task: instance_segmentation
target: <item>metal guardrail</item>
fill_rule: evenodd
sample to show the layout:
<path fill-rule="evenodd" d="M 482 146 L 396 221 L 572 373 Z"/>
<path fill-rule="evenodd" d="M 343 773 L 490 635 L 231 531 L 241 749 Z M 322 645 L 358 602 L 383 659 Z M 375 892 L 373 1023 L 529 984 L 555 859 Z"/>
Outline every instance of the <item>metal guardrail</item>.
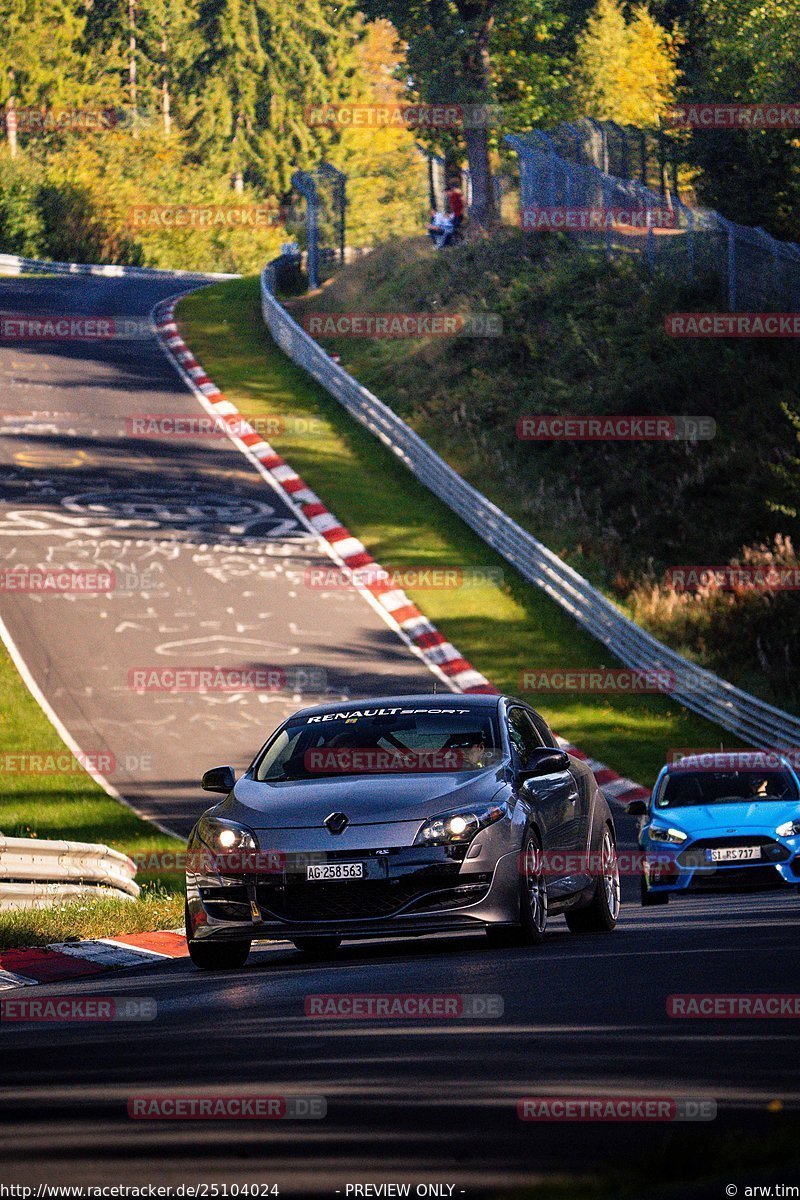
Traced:
<path fill-rule="evenodd" d="M 628 667 L 671 673 L 671 697 L 758 748 L 800 748 L 800 719 L 760 700 L 676 653 L 639 627 L 585 579 L 462 478 L 405 423 L 382 402 L 330 358 L 326 351 L 293 320 L 274 295 L 275 264 L 268 264 L 261 275 L 262 315 L 275 341 L 293 362 L 305 370 L 360 423 L 381 440 L 428 489 L 443 501 L 491 547 L 504 557 L 524 578 L 539 588 Z"/>
<path fill-rule="evenodd" d="M 136 866 L 130 858 L 106 845 L 43 839 L 7 838 L 0 834 L 0 910 L 46 907 L 79 896 L 106 897 L 129 899 L 138 897 L 141 888 L 135 883 Z"/>
<path fill-rule="evenodd" d="M 53 262 L 26 258 L 18 255 L 0 254 L 0 275 L 18 275 L 22 273 L 88 275 L 117 278 L 122 277 L 153 278 L 177 278 L 216 279 L 223 280 L 239 278 L 237 274 L 194 271 L 172 270 L 148 267 L 125 266 L 113 264 L 92 264 Z"/>

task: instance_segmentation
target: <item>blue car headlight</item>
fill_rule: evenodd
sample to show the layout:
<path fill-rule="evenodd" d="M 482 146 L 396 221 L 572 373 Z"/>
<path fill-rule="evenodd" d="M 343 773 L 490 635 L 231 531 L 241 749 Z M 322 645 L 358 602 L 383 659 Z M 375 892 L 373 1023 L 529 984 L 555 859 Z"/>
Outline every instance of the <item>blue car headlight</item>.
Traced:
<path fill-rule="evenodd" d="M 468 843 L 480 830 L 511 814 L 508 805 L 504 802 L 486 804 L 455 810 L 426 820 L 418 832 L 413 845 L 431 845 Z"/>
<path fill-rule="evenodd" d="M 672 827 L 668 827 L 651 824 L 646 831 L 648 836 L 651 841 L 673 844 L 680 844 L 688 840 L 688 835 L 682 830 Z"/>
<path fill-rule="evenodd" d="M 800 835 L 800 819 L 794 819 L 786 822 L 776 828 L 776 835 L 780 837 L 791 837 Z"/>

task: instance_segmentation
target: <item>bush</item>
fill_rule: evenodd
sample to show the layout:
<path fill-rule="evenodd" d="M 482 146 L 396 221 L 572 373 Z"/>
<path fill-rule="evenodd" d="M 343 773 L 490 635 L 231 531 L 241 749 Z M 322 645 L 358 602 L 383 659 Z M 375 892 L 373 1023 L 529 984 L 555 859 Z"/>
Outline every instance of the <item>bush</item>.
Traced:
<path fill-rule="evenodd" d="M 265 205 L 269 200 L 249 190 L 235 194 L 226 181 L 199 166 L 186 164 L 186 150 L 179 135 L 166 144 L 160 134 L 145 128 L 137 138 L 124 129 L 67 137 L 46 151 L 34 146 L 10 160 L 7 150 L 0 153 L 0 246 L 7 252 L 66 261 L 103 262 L 196 270 L 254 272 L 277 253 L 286 233 L 273 226 L 249 228 L 221 223 L 176 227 L 154 220 L 138 226 L 131 219 L 132 209 L 148 205 L 239 206 Z"/>

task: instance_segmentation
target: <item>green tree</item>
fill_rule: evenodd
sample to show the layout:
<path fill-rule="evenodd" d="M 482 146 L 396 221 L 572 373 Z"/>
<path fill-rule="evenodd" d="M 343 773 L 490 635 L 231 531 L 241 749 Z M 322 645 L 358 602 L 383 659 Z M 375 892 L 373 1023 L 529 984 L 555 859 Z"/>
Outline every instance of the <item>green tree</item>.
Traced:
<path fill-rule="evenodd" d="M 82 20 L 69 0 L 0 0 L 0 105 L 16 108 L 74 106 L 79 97 L 80 62 L 75 48 L 82 30 Z M 13 121 L 6 123 L 6 131 L 13 154 L 16 150 Z"/>
<path fill-rule="evenodd" d="M 800 25 L 796 0 L 697 0 L 687 21 L 684 100 L 697 102 L 716 101 L 727 103 L 796 103 L 800 92 Z M 800 135 L 797 129 L 724 129 L 695 131 L 690 153 L 703 172 L 698 186 L 703 201 L 742 224 L 761 225 L 778 236 L 800 241 Z"/>
<path fill-rule="evenodd" d="M 87 0 L 81 49 L 86 73 L 91 79 L 98 102 L 127 108 L 137 132 L 144 126 L 159 125 L 166 137 L 171 133 L 176 116 L 180 118 L 190 86 L 190 69 L 201 48 L 200 36 L 196 26 L 196 0 Z"/>
<path fill-rule="evenodd" d="M 498 17 L 492 36 L 491 48 L 496 97 L 503 114 L 502 128 L 512 133 L 537 125 L 552 125 L 575 116 L 572 74 L 576 36 L 586 17 L 592 0 L 578 0 L 574 4 L 563 0 L 513 0 Z"/>
<path fill-rule="evenodd" d="M 201 0 L 198 22 L 204 45 L 196 63 L 190 127 L 199 161 L 216 161 L 240 189 L 246 176 L 275 192 L 286 190 L 294 166 L 313 164 L 322 156 L 334 137 L 327 128 L 316 128 L 309 120 L 309 108 L 343 98 L 352 72 L 352 55 L 359 36 L 352 0 L 307 0 L 295 9 L 279 0 Z"/>
<path fill-rule="evenodd" d="M 364 0 L 362 7 L 371 17 L 383 17 L 391 21 L 406 44 L 406 64 L 413 92 L 421 101 L 436 104 L 446 103 L 483 107 L 491 105 L 496 98 L 490 48 L 496 22 L 506 11 L 510 0 Z M 472 179 L 472 199 L 471 218 L 480 226 L 488 226 L 496 217 L 490 156 L 491 132 L 486 122 L 466 122 L 462 134 Z"/>

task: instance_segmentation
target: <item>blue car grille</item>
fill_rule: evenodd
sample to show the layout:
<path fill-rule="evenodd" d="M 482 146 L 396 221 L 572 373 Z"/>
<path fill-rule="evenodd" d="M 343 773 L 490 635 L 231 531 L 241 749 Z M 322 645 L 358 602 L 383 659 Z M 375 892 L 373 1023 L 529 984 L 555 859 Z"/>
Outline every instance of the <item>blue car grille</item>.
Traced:
<path fill-rule="evenodd" d="M 751 871 L 766 864 L 772 864 L 787 861 L 790 857 L 790 851 L 774 839 L 766 836 L 741 834 L 698 839 L 692 842 L 677 855 L 676 861 L 681 866 L 703 871 L 707 869 L 714 871 L 718 869 L 729 872 L 738 869 Z M 710 863 L 705 854 L 706 850 L 759 845 L 761 849 L 761 858 L 748 861 L 735 861 L 731 863 Z"/>
<path fill-rule="evenodd" d="M 722 890 L 729 891 L 739 889 L 746 890 L 769 889 L 783 886 L 785 882 L 774 866 L 755 863 L 750 866 L 739 864 L 720 866 L 716 864 L 710 870 L 699 870 L 694 873 L 690 886 L 691 890 Z"/>

